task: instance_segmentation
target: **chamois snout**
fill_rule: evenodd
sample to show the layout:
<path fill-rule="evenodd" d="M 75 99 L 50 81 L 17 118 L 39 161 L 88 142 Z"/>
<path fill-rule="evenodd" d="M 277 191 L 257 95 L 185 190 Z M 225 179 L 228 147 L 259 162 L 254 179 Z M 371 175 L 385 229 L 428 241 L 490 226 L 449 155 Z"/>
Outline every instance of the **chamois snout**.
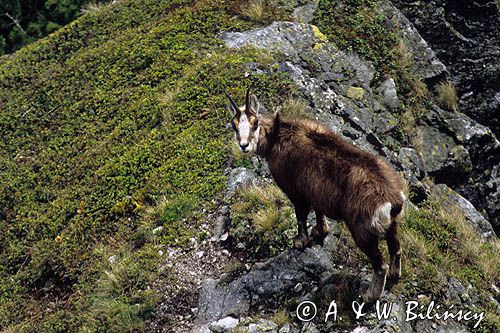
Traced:
<path fill-rule="evenodd" d="M 242 152 L 247 154 L 253 152 L 257 149 L 257 145 L 260 132 L 258 114 L 260 105 L 255 95 L 250 95 L 247 89 L 245 105 L 241 107 L 238 106 L 227 92 L 225 92 L 228 100 L 228 109 L 233 118 L 231 124 L 235 134 L 235 138 Z"/>

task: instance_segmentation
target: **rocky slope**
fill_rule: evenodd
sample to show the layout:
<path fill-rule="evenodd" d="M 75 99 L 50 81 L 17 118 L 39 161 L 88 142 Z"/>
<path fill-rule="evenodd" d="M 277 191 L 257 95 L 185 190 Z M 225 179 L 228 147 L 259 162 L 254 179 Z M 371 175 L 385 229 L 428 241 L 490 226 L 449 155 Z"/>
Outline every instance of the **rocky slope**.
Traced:
<path fill-rule="evenodd" d="M 500 133 L 500 75 L 500 13 L 498 1 L 485 0 L 479 1 L 434 1 L 428 2 L 403 1 L 397 0 L 393 3 L 408 17 L 446 66 L 451 80 L 457 86 L 460 99 L 460 110 L 483 125 L 488 126 L 497 137 Z M 473 162 L 473 169 L 459 177 L 449 177 L 445 175 L 437 175 L 437 181 L 449 184 L 462 194 L 468 197 L 478 208 L 486 213 L 498 234 L 499 230 L 498 180 L 498 165 L 500 161 L 498 150 L 480 151 L 477 156 L 471 155 Z"/>
<path fill-rule="evenodd" d="M 374 81 L 375 71 L 373 64 L 357 55 L 338 50 L 316 26 L 290 22 L 275 22 L 267 27 L 244 32 L 226 33 L 220 36 L 230 48 L 238 48 L 250 46 L 279 52 L 285 58 L 277 64 L 277 70 L 286 73 L 298 87 L 298 98 L 304 101 L 302 114 L 326 124 L 356 145 L 384 156 L 407 177 L 415 204 L 431 197 L 442 206 L 452 210 L 457 207 L 478 236 L 487 240 L 497 238 L 491 225 L 474 207 L 469 201 L 444 184 L 436 185 L 423 179 L 431 175 L 436 183 L 443 182 L 455 186 L 476 170 L 487 175 L 488 198 L 484 198 L 494 212 L 497 208 L 498 193 L 497 160 L 500 146 L 493 131 L 460 112 L 447 111 L 432 103 L 417 124 L 417 146 L 406 146 L 393 136 L 399 120 L 394 114 L 400 103 L 394 81 L 390 76 L 382 81 Z M 322 315 L 328 308 L 325 298 L 340 299 L 342 309 L 348 313 L 348 300 L 357 300 L 351 295 L 346 297 L 344 288 L 351 288 L 355 291 L 367 286 L 370 271 L 366 265 L 343 260 L 337 256 L 345 254 L 345 236 L 336 224 L 332 224 L 333 233 L 328 238 L 324 247 L 315 247 L 304 251 L 288 250 L 261 263 L 256 263 L 235 277 L 204 281 L 201 289 L 194 331 L 285 332 L 347 331 L 360 332 L 464 332 L 475 331 L 473 325 L 455 320 L 444 321 L 436 319 L 407 322 L 404 311 L 406 302 L 413 300 L 435 299 L 450 305 L 472 309 L 482 308 L 485 302 L 493 302 L 493 313 L 498 311 L 498 292 L 482 301 L 477 289 L 451 276 L 441 276 L 447 289 L 440 295 L 430 292 L 399 291 L 386 293 L 382 301 L 395 304 L 388 320 L 378 320 L 373 315 L 357 320 L 337 323 L 318 320 L 304 324 L 293 310 L 303 300 L 316 300 L 324 307 Z M 441 80 L 447 76 L 447 69 L 409 21 L 389 2 L 384 2 L 382 10 L 390 25 L 407 45 L 415 60 L 413 73 L 420 79 L 430 82 Z M 270 181 L 264 162 L 253 157 L 253 167 L 233 169 L 230 174 L 226 199 L 229 203 L 237 192 L 235 188 L 258 184 L 262 186 Z M 235 224 L 236 215 L 224 209 L 213 232 L 224 248 L 233 248 L 227 242 L 228 235 L 237 238 L 235 253 L 240 249 L 252 250 L 252 245 L 238 237 Z M 312 19 L 310 4 L 295 10 L 294 15 L 308 22 Z M 284 307 L 291 317 L 277 319 L 276 311 Z M 476 189 L 464 190 L 473 197 L 485 195 Z M 261 70 L 250 64 L 247 74 L 254 75 Z M 404 282 L 404 288 L 418 284 L 418 280 Z M 487 331 L 494 329 L 495 324 L 481 328 Z"/>

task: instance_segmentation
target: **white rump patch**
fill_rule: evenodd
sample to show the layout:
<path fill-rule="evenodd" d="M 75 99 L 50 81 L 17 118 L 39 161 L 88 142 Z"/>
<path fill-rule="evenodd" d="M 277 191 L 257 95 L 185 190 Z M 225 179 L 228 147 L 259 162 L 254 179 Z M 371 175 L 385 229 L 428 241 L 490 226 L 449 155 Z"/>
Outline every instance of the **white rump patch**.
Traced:
<path fill-rule="evenodd" d="M 390 202 L 385 202 L 385 203 L 378 207 L 375 212 L 372 218 L 371 223 L 372 228 L 378 232 L 379 233 L 384 233 L 391 224 L 391 214 L 390 214 L 392 206 Z"/>
<path fill-rule="evenodd" d="M 400 194 L 404 202 L 405 202 L 407 198 L 406 197 L 403 192 L 400 192 Z"/>

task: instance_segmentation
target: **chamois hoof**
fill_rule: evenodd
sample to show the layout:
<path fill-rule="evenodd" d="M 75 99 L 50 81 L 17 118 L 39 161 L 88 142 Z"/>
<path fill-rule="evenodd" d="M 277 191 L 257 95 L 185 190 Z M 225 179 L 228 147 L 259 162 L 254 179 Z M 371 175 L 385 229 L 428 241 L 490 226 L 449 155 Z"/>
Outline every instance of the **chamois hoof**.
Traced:
<path fill-rule="evenodd" d="M 293 242 L 294 248 L 301 250 L 304 249 L 310 245 L 310 240 L 308 236 L 304 234 L 300 234 L 296 236 L 295 235 Z"/>
<path fill-rule="evenodd" d="M 316 227 L 314 227 L 311 232 L 311 245 L 319 245 L 323 246 L 324 245 L 324 241 L 328 233 L 328 230 L 320 229 L 319 229 Z"/>
<path fill-rule="evenodd" d="M 384 264 L 379 271 L 373 273 L 373 278 L 369 288 L 362 296 L 364 302 L 369 303 L 375 302 L 376 300 L 380 299 L 381 296 L 385 287 L 386 279 L 389 269 L 388 265 Z"/>
<path fill-rule="evenodd" d="M 401 257 L 402 256 L 398 255 L 391 258 L 391 262 L 389 270 L 388 277 L 391 281 L 396 282 L 401 278 Z"/>

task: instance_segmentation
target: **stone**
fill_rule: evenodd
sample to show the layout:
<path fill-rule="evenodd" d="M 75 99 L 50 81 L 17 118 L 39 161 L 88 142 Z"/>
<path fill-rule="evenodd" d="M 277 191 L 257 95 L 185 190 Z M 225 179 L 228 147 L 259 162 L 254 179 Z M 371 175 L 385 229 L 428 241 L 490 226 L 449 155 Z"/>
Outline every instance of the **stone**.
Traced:
<path fill-rule="evenodd" d="M 388 19 L 388 24 L 391 31 L 396 32 L 411 52 L 415 60 L 415 64 L 413 67 L 413 71 L 418 78 L 427 79 L 442 76 L 446 72 L 446 67 L 438 58 L 433 50 L 429 46 L 419 33 L 412 23 L 388 0 L 384 0 L 381 5 L 381 9 Z"/>
<path fill-rule="evenodd" d="M 216 218 L 213 234 L 214 240 L 219 241 L 223 241 L 226 239 L 222 239 L 222 236 L 227 232 L 230 225 L 231 221 L 228 216 L 222 215 L 221 215 Z"/>
<path fill-rule="evenodd" d="M 201 325 L 231 315 L 244 315 L 249 309 L 252 295 L 270 297 L 275 294 L 292 292 L 297 283 L 305 281 L 321 281 L 331 274 L 334 270 L 330 255 L 337 244 L 325 242 L 329 247 L 323 248 L 318 246 L 301 251 L 293 249 L 284 252 L 270 259 L 259 267 L 228 283 L 209 279 L 205 281 L 200 292 L 198 308 L 197 324 Z"/>
<path fill-rule="evenodd" d="M 239 188 L 254 185 L 258 185 L 259 183 L 257 176 L 255 173 L 243 167 L 238 167 L 240 168 L 232 169 L 228 177 L 227 187 L 225 197 L 227 199 L 233 196 Z"/>
<path fill-rule="evenodd" d="M 378 95 L 380 103 L 381 103 L 385 106 L 391 110 L 395 110 L 399 108 L 399 101 L 398 97 L 395 83 L 392 78 L 388 78 L 381 83 L 375 90 L 374 92 Z"/>
<path fill-rule="evenodd" d="M 466 173 L 472 170 L 472 164 L 467 150 L 462 145 L 457 145 L 451 136 L 440 131 L 436 127 L 430 126 L 421 126 L 418 130 L 418 136 L 419 144 L 421 147 L 420 151 L 426 173 L 434 173 L 438 172 L 443 173 L 449 172 L 458 173 Z"/>
<path fill-rule="evenodd" d="M 494 232 L 491 225 L 475 208 L 470 202 L 460 195 L 444 184 L 436 184 L 431 190 L 431 194 L 438 199 L 445 209 L 450 208 L 457 205 L 463 213 L 468 222 L 471 224 L 481 237 L 488 239 L 494 237 Z"/>
<path fill-rule="evenodd" d="M 364 89 L 360 87 L 354 87 L 352 86 L 348 88 L 347 93 L 347 97 L 352 98 L 350 99 L 360 100 L 363 98 L 364 94 Z"/>
<path fill-rule="evenodd" d="M 500 134 L 500 117 L 491 115 L 500 113 L 500 103 L 496 96 L 500 93 L 499 75 L 500 71 L 500 12 L 498 8 L 498 2 L 491 0 L 478 0 L 474 1 L 464 0 L 419 1 L 407 0 L 392 0 L 393 4 L 412 22 L 441 60 L 447 67 L 450 81 L 455 82 L 460 98 L 460 110 L 480 123 L 489 127 L 498 138 Z"/>
<path fill-rule="evenodd" d="M 292 19 L 294 22 L 303 23 L 310 23 L 313 19 L 318 3 L 318 1 L 314 1 L 313 3 L 305 4 L 307 5 L 300 6 L 294 9 L 292 15 Z"/>
<path fill-rule="evenodd" d="M 231 317 L 226 317 L 210 324 L 210 330 L 213 332 L 221 333 L 226 332 L 233 332 L 234 329 L 238 326 L 239 322 L 239 320 L 235 318 Z"/>
<path fill-rule="evenodd" d="M 404 165 L 417 179 L 421 180 L 425 175 L 425 167 L 423 162 L 420 156 L 414 148 L 402 147 L 399 153 L 399 157 Z"/>

